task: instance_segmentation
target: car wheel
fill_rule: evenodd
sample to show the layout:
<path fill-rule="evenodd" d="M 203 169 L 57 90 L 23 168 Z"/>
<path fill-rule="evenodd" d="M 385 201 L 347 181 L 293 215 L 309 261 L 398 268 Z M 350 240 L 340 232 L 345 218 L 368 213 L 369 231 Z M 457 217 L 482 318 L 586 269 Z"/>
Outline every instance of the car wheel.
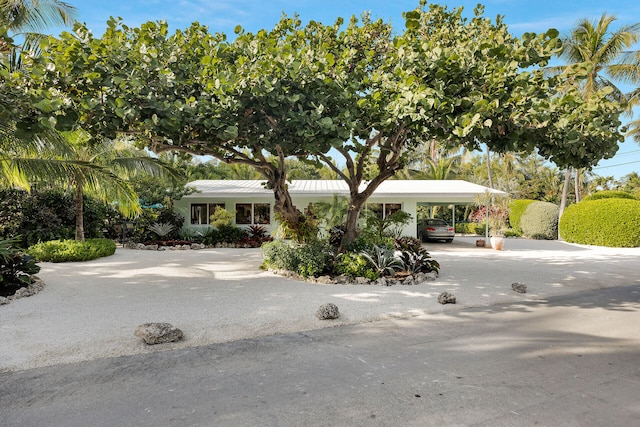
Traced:
<path fill-rule="evenodd" d="M 447 238 L 446 243 L 452 243 L 453 239 L 448 239 Z"/>

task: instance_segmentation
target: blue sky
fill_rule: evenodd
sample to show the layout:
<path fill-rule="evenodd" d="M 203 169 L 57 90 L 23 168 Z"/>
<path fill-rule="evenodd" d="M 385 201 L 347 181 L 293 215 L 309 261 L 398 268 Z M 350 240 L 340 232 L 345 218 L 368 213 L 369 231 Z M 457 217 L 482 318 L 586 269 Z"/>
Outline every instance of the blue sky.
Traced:
<path fill-rule="evenodd" d="M 402 12 L 414 9 L 420 4 L 418 0 L 194 0 L 113 0 L 107 1 L 85 0 L 66 0 L 78 9 L 78 20 L 85 23 L 98 36 L 104 32 L 109 16 L 121 17 L 127 26 L 138 26 L 147 21 L 166 20 L 172 29 L 185 28 L 195 21 L 207 25 L 212 32 L 223 32 L 233 38 L 233 28 L 239 25 L 252 32 L 264 28 L 272 28 L 283 13 L 290 15 L 297 13 L 303 21 L 315 20 L 330 24 L 338 17 L 346 18 L 367 11 L 375 18 L 381 18 L 392 23 L 399 29 L 403 27 Z M 598 19 L 604 12 L 617 16 L 619 25 L 640 22 L 640 0 L 611 0 L 606 2 L 589 0 L 484 0 L 456 0 L 435 2 L 453 7 L 463 6 L 470 15 L 478 3 L 484 4 L 486 16 L 502 15 L 513 33 L 518 34 L 529 31 L 542 32 L 554 27 L 564 34 L 568 33 L 580 18 Z M 594 168 L 594 172 L 603 176 L 613 175 L 618 178 L 633 171 L 640 172 L 640 145 L 629 140 L 621 145 L 617 155 L 612 159 L 602 161 Z M 55 29 L 52 33 L 57 34 L 63 29 Z"/>

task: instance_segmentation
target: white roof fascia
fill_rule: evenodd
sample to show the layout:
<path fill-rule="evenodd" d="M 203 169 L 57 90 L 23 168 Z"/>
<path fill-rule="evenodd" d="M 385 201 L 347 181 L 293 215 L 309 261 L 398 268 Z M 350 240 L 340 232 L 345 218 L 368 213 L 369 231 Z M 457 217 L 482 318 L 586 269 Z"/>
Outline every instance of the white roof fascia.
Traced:
<path fill-rule="evenodd" d="M 405 198 L 420 199 L 424 201 L 462 202 L 467 203 L 474 202 L 477 196 L 487 192 L 494 195 L 505 196 L 507 193 L 461 180 L 386 180 L 378 187 L 371 197 L 372 199 L 387 198 Z M 187 186 L 194 187 L 201 192 L 183 197 L 187 199 L 224 197 L 229 198 L 273 197 L 273 191 L 263 187 L 264 180 L 199 180 L 188 183 Z M 349 196 L 349 191 L 346 183 L 341 180 L 293 180 L 288 185 L 289 191 L 293 198 L 298 195 L 314 195 L 324 197 L 330 197 L 335 194 Z M 361 189 L 367 187 L 364 182 Z"/>

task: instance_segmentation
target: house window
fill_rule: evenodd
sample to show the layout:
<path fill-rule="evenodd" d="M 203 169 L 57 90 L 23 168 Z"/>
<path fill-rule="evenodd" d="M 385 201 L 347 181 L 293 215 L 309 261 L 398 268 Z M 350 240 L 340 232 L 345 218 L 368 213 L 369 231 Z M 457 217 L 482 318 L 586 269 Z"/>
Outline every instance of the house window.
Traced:
<path fill-rule="evenodd" d="M 266 203 L 261 204 L 254 204 L 254 224 L 270 224 L 270 204 Z"/>
<path fill-rule="evenodd" d="M 252 216 L 252 203 L 236 203 L 236 224 L 241 225 L 250 225 Z"/>
<path fill-rule="evenodd" d="M 203 224 L 207 224 L 208 222 L 207 208 L 207 204 L 191 204 L 191 224 L 196 225 Z"/>
<path fill-rule="evenodd" d="M 403 206 L 399 203 L 387 203 L 385 204 L 384 205 L 384 216 L 385 218 L 401 210 Z"/>
<path fill-rule="evenodd" d="M 236 203 L 236 224 L 240 225 L 265 224 L 270 224 L 270 203 Z"/>
<path fill-rule="evenodd" d="M 214 213 L 216 207 L 220 207 L 224 209 L 226 205 L 223 203 L 195 203 L 191 205 L 191 225 L 204 225 L 209 224 L 209 220 L 210 216 Z"/>
<path fill-rule="evenodd" d="M 378 218 L 382 219 L 386 218 L 395 213 L 402 210 L 402 203 L 368 203 L 367 208 L 374 213 Z"/>
<path fill-rule="evenodd" d="M 367 205 L 368 209 L 375 214 L 378 218 L 383 219 L 384 208 L 382 203 L 371 203 Z"/>

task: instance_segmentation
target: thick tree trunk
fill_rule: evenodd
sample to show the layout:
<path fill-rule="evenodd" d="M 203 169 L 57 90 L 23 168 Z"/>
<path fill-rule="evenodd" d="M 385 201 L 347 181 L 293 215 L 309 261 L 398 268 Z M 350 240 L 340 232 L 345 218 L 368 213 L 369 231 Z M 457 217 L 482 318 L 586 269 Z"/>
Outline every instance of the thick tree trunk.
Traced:
<path fill-rule="evenodd" d="M 305 218 L 301 211 L 293 204 L 291 196 L 288 190 L 286 171 L 283 162 L 281 162 L 281 167 L 277 168 L 272 165 L 265 168 L 259 169 L 267 179 L 269 188 L 274 192 L 274 211 L 277 216 L 278 221 L 285 223 L 290 229 L 296 233 L 295 238 L 302 241 L 306 238 L 302 229 Z"/>
<path fill-rule="evenodd" d="M 278 174 L 271 183 L 275 199 L 274 210 L 281 218 L 281 220 L 286 222 L 291 227 L 295 229 L 300 223 L 300 221 L 303 213 L 294 206 L 289 192 L 287 186 L 286 177 L 282 174 Z"/>
<path fill-rule="evenodd" d="M 385 172 L 380 174 L 370 181 L 366 187 L 362 192 L 359 191 L 362 180 L 354 179 L 347 181 L 350 189 L 350 203 L 347 215 L 347 220 L 345 224 L 346 229 L 338 252 L 343 252 L 346 247 L 356 239 L 357 235 L 357 226 L 361 211 L 368 199 L 379 186 L 383 182 L 392 176 L 399 167 L 386 169 Z"/>
<path fill-rule="evenodd" d="M 75 209 L 76 219 L 75 236 L 75 240 L 80 241 L 84 241 L 84 235 L 83 212 L 83 188 L 81 182 L 76 182 L 75 201 Z"/>
<path fill-rule="evenodd" d="M 358 194 L 356 190 L 355 194 L 351 194 L 349 207 L 345 224 L 345 232 L 340 247 L 339 252 L 343 252 L 346 246 L 354 241 L 357 236 L 357 226 L 362 209 L 368 198 L 369 197 L 362 194 Z"/>

